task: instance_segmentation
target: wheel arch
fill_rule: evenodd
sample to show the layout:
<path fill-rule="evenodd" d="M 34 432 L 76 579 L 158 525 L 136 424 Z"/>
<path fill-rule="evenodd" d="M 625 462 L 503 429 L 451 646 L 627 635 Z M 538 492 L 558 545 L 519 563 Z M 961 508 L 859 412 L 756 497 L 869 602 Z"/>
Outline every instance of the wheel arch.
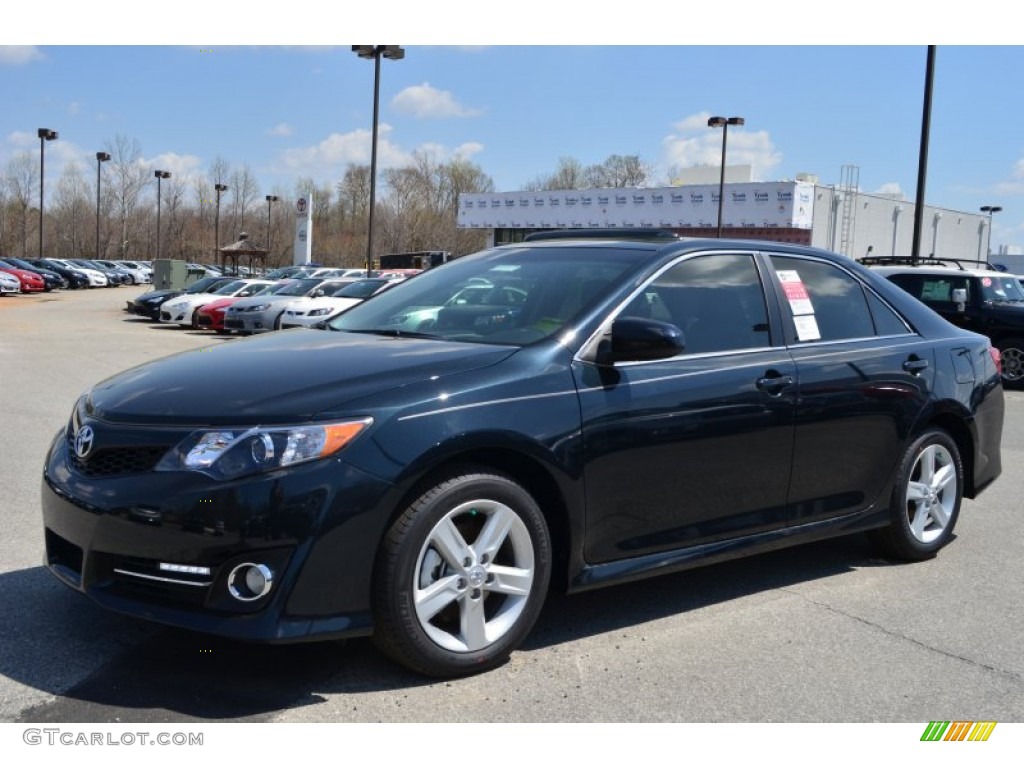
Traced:
<path fill-rule="evenodd" d="M 924 427 L 933 427 L 941 429 L 950 435 L 958 449 L 963 467 L 964 496 L 968 498 L 974 498 L 976 493 L 974 478 L 975 454 L 975 436 L 967 421 L 963 416 L 946 411 L 934 414 Z"/>
<path fill-rule="evenodd" d="M 390 514 L 385 530 L 389 529 L 407 507 L 444 477 L 467 471 L 492 471 L 507 476 L 522 486 L 536 501 L 546 521 L 551 541 L 552 557 L 551 586 L 562 591 L 567 589 L 569 580 L 568 572 L 572 542 L 569 502 L 550 468 L 537 458 L 522 451 L 511 448 L 494 446 L 466 449 L 448 454 L 423 469 L 400 497 Z"/>

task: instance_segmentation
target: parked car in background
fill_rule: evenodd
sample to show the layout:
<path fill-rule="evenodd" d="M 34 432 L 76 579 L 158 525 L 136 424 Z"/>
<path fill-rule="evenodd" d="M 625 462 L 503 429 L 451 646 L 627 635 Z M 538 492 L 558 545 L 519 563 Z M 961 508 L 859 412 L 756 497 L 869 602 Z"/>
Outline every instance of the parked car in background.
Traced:
<path fill-rule="evenodd" d="M 68 270 L 76 270 L 85 274 L 89 281 L 89 288 L 108 287 L 108 280 L 104 272 L 93 267 L 85 266 L 70 260 L 66 260 L 53 258 L 43 259 L 48 264 L 52 264 Z"/>
<path fill-rule="evenodd" d="M 107 267 L 93 260 L 85 259 L 70 259 L 69 262 L 82 267 L 94 269 L 102 273 L 107 278 L 107 287 L 119 287 L 125 285 L 130 284 L 131 278 L 127 271 L 119 268 L 115 268 Z"/>
<path fill-rule="evenodd" d="M 124 284 L 134 285 L 152 283 L 152 270 L 138 266 L 131 266 L 125 262 L 105 260 L 92 260 L 99 266 L 120 271 L 124 273 L 127 277 L 127 282 Z"/>
<path fill-rule="evenodd" d="M 217 299 L 201 306 L 195 314 L 195 328 L 199 330 L 212 330 L 219 334 L 228 334 L 232 332 L 224 327 L 225 312 L 232 304 L 243 299 L 234 296 Z"/>
<path fill-rule="evenodd" d="M 234 303 L 226 311 L 224 325 L 225 329 L 245 335 L 265 332 L 280 329 L 285 310 L 289 305 L 300 297 L 312 296 L 322 292 L 331 282 L 323 279 L 310 277 L 286 279 L 280 284 L 268 290 Z"/>
<path fill-rule="evenodd" d="M 357 304 L 374 295 L 395 285 L 400 281 L 381 278 L 356 279 L 349 284 L 343 284 L 330 290 L 322 290 L 309 297 L 292 301 L 287 306 L 280 321 L 280 328 L 285 329 L 295 327 L 310 327 L 336 314 Z"/>
<path fill-rule="evenodd" d="M 182 290 L 168 289 L 147 292 L 128 302 L 125 309 L 129 313 L 147 317 L 154 321 L 159 321 L 161 305 L 171 299 L 185 294 L 194 295 L 205 293 L 210 293 L 227 284 L 233 282 L 236 278 L 226 277 L 206 277 L 198 280 L 187 288 Z"/>
<path fill-rule="evenodd" d="M 68 286 L 68 281 L 58 273 L 52 270 L 37 266 L 28 261 L 16 258 L 3 258 L 0 263 L 39 274 L 44 279 L 44 291 L 50 291 L 56 289 L 66 289 Z"/>
<path fill-rule="evenodd" d="M 38 268 L 53 272 L 57 274 L 67 282 L 67 286 L 72 289 L 81 289 L 90 287 L 90 278 L 83 270 L 53 263 L 52 261 L 43 259 L 44 260 L 30 260 L 29 263 Z"/>
<path fill-rule="evenodd" d="M 1024 290 L 1015 275 L 987 268 L 987 263 L 970 260 L 912 259 L 900 257 L 874 257 L 867 261 L 872 268 L 958 327 L 987 336 L 1001 353 L 1003 384 L 1015 388 L 1024 386 Z"/>
<path fill-rule="evenodd" d="M 58 580 L 112 610 L 164 624 L 251 641 L 285 642 L 370 635 L 386 655 L 420 674 L 447 678 L 498 667 L 526 639 L 550 589 L 585 590 L 865 530 L 880 553 L 897 560 L 925 561 L 952 541 L 963 499 L 983 492 L 1000 474 L 1004 401 L 997 352 L 986 337 L 955 327 L 891 283 L 846 257 L 792 244 L 583 231 L 568 239 L 535 239 L 459 258 L 395 286 L 327 321 L 325 330 L 268 334 L 153 361 L 99 383 L 73 404 L 45 459 L 41 489 L 46 565 Z M 405 318 L 419 307 L 439 308 L 428 330 L 404 331 Z M 514 289 L 515 305 L 487 303 L 480 286 Z M 934 578 L 932 567 L 903 572 L 908 583 Z M 53 632 L 76 632 L 79 624 L 70 616 Z"/>
<path fill-rule="evenodd" d="M 22 293 L 31 293 L 42 292 L 46 290 L 45 282 L 42 276 L 36 272 L 23 269 L 6 264 L 6 262 L 0 262 L 0 270 L 10 275 L 19 281 L 20 289 Z"/>
<path fill-rule="evenodd" d="M 20 281 L 16 276 L 5 271 L 0 270 L 0 295 L 15 295 L 21 293 Z"/>
<path fill-rule="evenodd" d="M 258 292 L 267 286 L 273 285 L 274 281 L 259 279 L 234 279 L 211 293 L 184 294 L 164 302 L 160 308 L 160 322 L 175 324 L 185 327 L 196 327 L 197 313 L 198 309 L 210 301 L 227 296 L 238 297 L 250 296 Z"/>

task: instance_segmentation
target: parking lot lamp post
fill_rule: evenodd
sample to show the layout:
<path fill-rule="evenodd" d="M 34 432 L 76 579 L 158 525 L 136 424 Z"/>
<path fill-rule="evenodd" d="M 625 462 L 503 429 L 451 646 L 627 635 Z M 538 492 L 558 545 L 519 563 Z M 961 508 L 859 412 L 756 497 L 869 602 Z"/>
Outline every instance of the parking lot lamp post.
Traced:
<path fill-rule="evenodd" d="M 380 69 L 380 61 L 381 57 L 393 60 L 402 60 L 405 55 L 405 50 L 399 46 L 393 45 L 353 45 L 352 49 L 360 58 L 373 59 L 375 65 L 371 158 L 368 239 L 366 261 L 366 274 L 370 276 L 373 248 L 377 145 L 378 141 L 379 93 Z"/>
<path fill-rule="evenodd" d="M 39 240 L 38 259 L 44 258 L 43 249 L 43 227 L 44 205 L 44 170 L 45 142 L 57 139 L 59 135 L 57 131 L 44 128 L 39 128 L 37 134 L 40 140 L 40 193 L 39 216 Z"/>
<path fill-rule="evenodd" d="M 101 199 L 101 167 L 102 163 L 111 160 L 111 154 L 104 152 L 96 152 L 97 168 L 96 199 L 96 241 L 95 258 L 100 258 L 100 233 Z"/>
<path fill-rule="evenodd" d="M 991 240 L 992 236 L 992 215 L 1003 210 L 1001 206 L 995 206 L 985 205 L 980 208 L 980 211 L 988 214 L 988 220 L 989 242 L 987 252 L 987 257 L 991 256 L 992 252 Z"/>
<path fill-rule="evenodd" d="M 161 254 L 161 184 L 162 180 L 171 177 L 171 173 L 166 171 L 156 170 L 154 174 L 157 180 L 158 191 L 157 208 L 156 259 L 161 259 Z"/>
<path fill-rule="evenodd" d="M 271 206 L 273 202 L 277 202 L 280 197 L 272 195 L 267 195 L 266 200 L 268 205 L 267 228 L 267 234 L 266 239 L 268 256 L 272 247 L 270 245 L 271 241 Z"/>
<path fill-rule="evenodd" d="M 219 183 L 215 183 L 216 201 L 215 226 L 215 242 L 214 263 L 217 263 L 219 251 L 219 221 L 220 201 L 221 193 L 228 189 L 227 185 Z M 221 267 L 225 267 L 223 255 L 221 258 Z"/>
<path fill-rule="evenodd" d="M 725 178 L 727 136 L 728 126 L 733 125 L 740 126 L 744 125 L 745 121 L 743 117 L 733 117 L 727 118 L 719 116 L 715 116 L 708 119 L 708 127 L 721 127 L 723 131 L 719 193 L 717 235 L 719 239 L 722 237 L 723 223 L 724 180 Z"/>

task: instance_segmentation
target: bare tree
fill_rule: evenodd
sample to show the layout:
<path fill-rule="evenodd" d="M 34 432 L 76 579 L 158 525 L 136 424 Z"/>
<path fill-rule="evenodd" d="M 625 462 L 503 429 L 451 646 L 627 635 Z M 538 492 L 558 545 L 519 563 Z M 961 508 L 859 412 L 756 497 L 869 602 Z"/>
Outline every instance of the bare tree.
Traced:
<path fill-rule="evenodd" d="M 616 188 L 644 186 L 652 174 L 650 166 L 642 161 L 639 155 L 611 155 L 603 163 L 589 167 L 586 172 L 586 183 L 582 186 L 589 186 L 601 188 L 616 187 Z"/>
<path fill-rule="evenodd" d="M 141 146 L 138 140 L 119 134 L 114 139 L 106 141 L 105 148 L 112 160 L 102 165 L 104 186 L 109 190 L 120 234 L 120 258 L 125 259 L 138 238 L 140 226 L 137 215 L 140 198 L 149 181 L 149 167 L 143 162 Z"/>
<path fill-rule="evenodd" d="M 77 163 L 71 162 L 66 164 L 59 179 L 51 208 L 57 240 L 57 252 L 64 258 L 82 258 L 92 254 L 95 246 L 94 237 L 90 237 L 94 208 L 90 198 L 90 190 Z"/>
<path fill-rule="evenodd" d="M 30 224 L 29 210 L 38 195 L 39 177 L 39 168 L 30 152 L 23 151 L 12 158 L 8 163 L 5 175 L 6 185 L 10 195 L 16 219 L 13 226 L 19 234 L 20 258 L 29 258 L 28 247 Z"/>
<path fill-rule="evenodd" d="M 228 191 L 231 197 L 230 210 L 230 222 L 232 235 L 236 236 L 246 228 L 246 217 L 251 211 L 259 195 L 259 185 L 247 163 L 236 170 L 231 174 Z"/>

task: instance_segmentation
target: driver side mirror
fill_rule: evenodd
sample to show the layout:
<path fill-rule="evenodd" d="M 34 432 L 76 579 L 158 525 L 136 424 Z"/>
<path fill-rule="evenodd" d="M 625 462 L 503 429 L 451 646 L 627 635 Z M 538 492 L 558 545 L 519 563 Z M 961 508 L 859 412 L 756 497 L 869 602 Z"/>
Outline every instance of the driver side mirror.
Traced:
<path fill-rule="evenodd" d="M 952 298 L 954 303 L 956 303 L 958 312 L 964 312 L 967 300 L 967 290 L 963 288 L 957 288 L 952 290 Z"/>

